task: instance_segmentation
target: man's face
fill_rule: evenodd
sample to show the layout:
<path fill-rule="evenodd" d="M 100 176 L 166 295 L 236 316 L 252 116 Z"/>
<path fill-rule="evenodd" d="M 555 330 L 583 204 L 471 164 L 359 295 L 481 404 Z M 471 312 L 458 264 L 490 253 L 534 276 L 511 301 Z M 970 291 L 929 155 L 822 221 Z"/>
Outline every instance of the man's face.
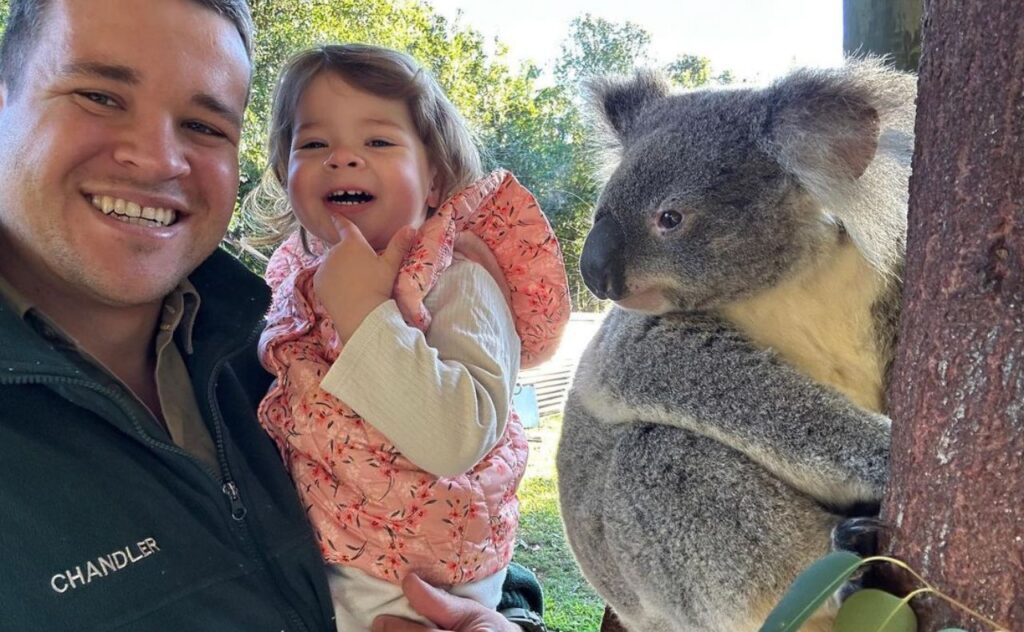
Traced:
<path fill-rule="evenodd" d="M 190 0 L 55 0 L 46 13 L 40 36 L 20 75 L 17 93 L 5 93 L 0 114 L 0 271 L 31 297 L 55 291 L 95 305 L 135 306 L 157 302 L 212 252 L 225 233 L 238 187 L 237 151 L 250 71 L 242 40 L 231 22 Z"/>

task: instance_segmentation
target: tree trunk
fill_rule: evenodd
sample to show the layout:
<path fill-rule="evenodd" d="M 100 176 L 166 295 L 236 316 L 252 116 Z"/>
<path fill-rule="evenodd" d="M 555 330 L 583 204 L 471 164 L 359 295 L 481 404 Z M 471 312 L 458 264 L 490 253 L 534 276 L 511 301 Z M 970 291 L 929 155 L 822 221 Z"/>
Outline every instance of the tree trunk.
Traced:
<path fill-rule="evenodd" d="M 890 387 L 890 412 L 893 419 L 893 472 L 882 518 L 894 525 L 890 550 L 938 588 L 1009 630 L 1024 630 L 1024 297 L 1024 7 L 1019 0 L 926 0 L 923 55 L 920 73 L 914 161 L 910 187 L 909 228 L 900 344 Z M 988 626 L 934 598 L 913 600 L 925 631 L 953 624 L 973 630 L 989 630 Z M 904 578 L 890 578 L 904 589 L 920 587 Z"/>
<path fill-rule="evenodd" d="M 921 53 L 921 30 L 922 0 L 843 0 L 844 37 L 843 46 L 846 54 L 858 54 L 871 53 L 879 55 L 889 55 L 897 69 L 916 72 Z"/>

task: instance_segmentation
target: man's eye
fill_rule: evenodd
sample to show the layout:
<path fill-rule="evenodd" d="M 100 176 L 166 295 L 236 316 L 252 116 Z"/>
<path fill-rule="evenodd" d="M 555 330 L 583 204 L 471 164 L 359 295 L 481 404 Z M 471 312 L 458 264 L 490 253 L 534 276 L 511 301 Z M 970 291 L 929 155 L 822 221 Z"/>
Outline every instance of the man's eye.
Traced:
<path fill-rule="evenodd" d="M 368 141 L 367 145 L 371 147 L 389 147 L 395 145 L 389 141 L 382 139 L 374 139 L 369 141 Z"/>
<path fill-rule="evenodd" d="M 204 135 L 222 137 L 226 135 L 219 130 L 207 124 L 197 121 L 189 121 L 184 124 L 185 128 Z"/>
<path fill-rule="evenodd" d="M 86 91 L 80 91 L 77 94 L 88 100 L 101 106 L 111 108 L 119 106 L 118 102 L 112 97 L 106 94 L 100 92 Z"/>

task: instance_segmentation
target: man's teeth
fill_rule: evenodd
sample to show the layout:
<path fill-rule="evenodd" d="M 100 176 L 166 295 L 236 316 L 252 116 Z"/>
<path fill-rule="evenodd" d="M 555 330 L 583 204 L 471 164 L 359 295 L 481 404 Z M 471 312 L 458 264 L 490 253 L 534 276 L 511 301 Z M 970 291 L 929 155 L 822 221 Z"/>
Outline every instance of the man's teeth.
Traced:
<path fill-rule="evenodd" d="M 176 210 L 154 207 L 143 207 L 134 202 L 118 198 L 94 195 L 91 200 L 93 205 L 104 213 L 127 223 L 155 226 L 168 226 L 176 221 L 177 215 Z"/>

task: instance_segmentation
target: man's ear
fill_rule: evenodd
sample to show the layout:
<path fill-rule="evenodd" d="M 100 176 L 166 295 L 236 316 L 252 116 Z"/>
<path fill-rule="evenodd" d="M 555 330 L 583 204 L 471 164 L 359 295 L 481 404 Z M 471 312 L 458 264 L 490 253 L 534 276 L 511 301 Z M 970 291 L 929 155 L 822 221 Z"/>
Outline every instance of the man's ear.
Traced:
<path fill-rule="evenodd" d="M 588 81 L 585 87 L 588 95 L 591 110 L 615 138 L 616 143 L 620 145 L 625 144 L 636 128 L 636 124 L 645 107 L 651 103 L 665 97 L 669 93 L 668 85 L 660 75 L 652 71 L 640 70 L 632 77 L 627 79 L 617 78 L 598 78 Z"/>

